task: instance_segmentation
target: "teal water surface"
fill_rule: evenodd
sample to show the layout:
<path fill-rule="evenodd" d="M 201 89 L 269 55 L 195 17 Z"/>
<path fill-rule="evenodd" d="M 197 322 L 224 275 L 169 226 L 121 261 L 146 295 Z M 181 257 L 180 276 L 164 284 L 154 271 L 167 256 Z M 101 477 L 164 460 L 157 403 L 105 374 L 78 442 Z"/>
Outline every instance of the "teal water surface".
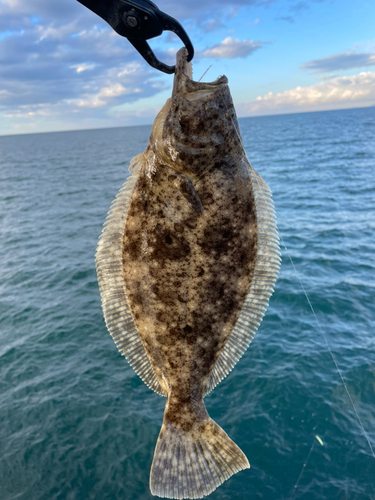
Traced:
<path fill-rule="evenodd" d="M 375 113 L 374 108 L 242 119 L 240 125 L 249 160 L 273 191 L 282 243 L 283 262 L 270 307 L 251 346 L 230 375 L 206 399 L 207 410 L 248 456 L 252 468 L 234 476 L 211 495 L 211 500 L 258 499 L 350 500 L 375 499 L 375 460 L 299 282 L 300 278 L 315 310 L 318 321 L 339 366 L 371 444 L 375 449 Z M 106 329 L 102 315 L 94 263 L 97 240 L 111 202 L 127 176 L 130 159 L 145 149 L 151 127 L 141 127 L 0 137 L 0 500 L 151 500 L 148 484 L 155 443 L 161 426 L 165 399 L 149 391 L 120 355 Z M 298 275 L 294 272 L 289 256 L 294 262 Z M 322 438 L 323 447 L 314 436 Z"/>

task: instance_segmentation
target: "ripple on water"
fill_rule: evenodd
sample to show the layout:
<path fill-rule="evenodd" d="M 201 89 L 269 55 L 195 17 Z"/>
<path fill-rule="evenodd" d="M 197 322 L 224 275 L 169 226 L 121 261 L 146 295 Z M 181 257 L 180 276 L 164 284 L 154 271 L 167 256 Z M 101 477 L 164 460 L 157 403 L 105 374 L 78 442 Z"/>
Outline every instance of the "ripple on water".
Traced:
<path fill-rule="evenodd" d="M 343 385 L 289 260 L 291 256 L 374 447 L 375 412 L 373 403 L 375 392 L 374 305 L 374 164 L 375 154 L 373 110 L 366 109 L 242 119 L 240 123 L 244 143 L 253 166 L 272 188 L 284 247 L 282 268 L 268 312 L 250 348 L 235 369 L 206 400 L 208 411 L 248 455 L 252 468 L 233 477 L 209 497 L 213 499 L 242 499 L 251 496 L 272 500 L 291 497 L 299 475 L 303 472 L 294 498 L 309 500 L 331 499 L 374 500 L 375 464 Z M 129 160 L 146 147 L 150 127 L 126 128 L 0 138 L 0 186 L 5 196 L 0 199 L 0 393 L 0 480 L 1 500 L 88 500 L 151 499 L 148 484 L 153 451 L 162 420 L 165 399 L 151 393 L 118 353 L 104 326 L 94 268 L 95 247 L 110 203 L 126 178 Z M 314 436 L 319 435 L 325 446 L 318 444 Z M 303 466 L 312 447 L 307 466 Z"/>

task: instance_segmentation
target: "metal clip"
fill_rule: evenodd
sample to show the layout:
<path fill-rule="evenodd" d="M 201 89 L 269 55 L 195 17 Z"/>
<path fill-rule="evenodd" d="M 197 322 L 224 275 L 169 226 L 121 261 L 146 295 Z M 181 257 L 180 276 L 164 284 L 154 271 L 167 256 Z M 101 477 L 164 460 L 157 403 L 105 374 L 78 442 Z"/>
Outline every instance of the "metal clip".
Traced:
<path fill-rule="evenodd" d="M 160 10 L 154 3 L 148 0 L 77 0 L 83 5 L 105 20 L 119 35 L 126 37 L 134 47 L 151 66 L 170 75 L 175 72 L 175 66 L 169 66 L 158 60 L 146 40 L 153 38 L 162 34 L 163 31 L 172 31 L 179 37 L 184 44 L 188 52 L 188 62 L 191 61 L 194 55 L 194 48 L 187 34 L 180 23 Z"/>

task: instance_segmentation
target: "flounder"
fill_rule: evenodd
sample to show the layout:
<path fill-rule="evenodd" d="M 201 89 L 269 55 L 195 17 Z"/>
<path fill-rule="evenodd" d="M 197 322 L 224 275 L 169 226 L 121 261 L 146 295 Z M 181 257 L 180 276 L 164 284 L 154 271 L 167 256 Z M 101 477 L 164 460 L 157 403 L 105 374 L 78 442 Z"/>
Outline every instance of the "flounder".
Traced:
<path fill-rule="evenodd" d="M 203 399 L 231 370 L 246 350 L 262 319 L 278 274 L 280 262 L 277 229 L 270 189 L 248 162 L 242 143 L 238 124 L 226 77 L 221 77 L 211 84 L 192 81 L 185 48 L 178 52 L 172 95 L 155 119 L 146 151 L 134 158 L 131 164 L 132 174 L 115 199 L 99 241 L 96 263 L 105 321 L 114 341 L 136 372 L 149 387 L 167 399 L 163 423 L 156 446 L 150 477 L 150 488 L 153 495 L 170 498 L 199 498 L 208 495 L 233 474 L 250 466 L 242 451 L 208 415 Z"/>

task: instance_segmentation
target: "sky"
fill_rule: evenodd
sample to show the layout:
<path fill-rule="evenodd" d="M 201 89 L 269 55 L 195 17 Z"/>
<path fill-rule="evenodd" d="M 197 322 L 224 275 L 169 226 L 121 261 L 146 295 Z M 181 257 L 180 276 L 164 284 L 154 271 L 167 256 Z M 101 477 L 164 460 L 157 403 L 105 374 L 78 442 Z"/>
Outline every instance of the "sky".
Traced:
<path fill-rule="evenodd" d="M 198 80 L 209 67 L 202 81 L 212 81 L 224 73 L 227 77 L 238 116 L 254 116 L 375 106 L 375 0 L 196 0 L 156 0 L 157 7 L 182 23 L 196 49 L 193 64 L 194 79 Z M 104 21 L 75 0 L 0 0 L 0 135 L 84 129 L 150 124 L 171 93 L 173 75 L 166 75 L 150 67 L 126 39 L 116 34 Z M 169 64 L 173 64 L 175 53 L 182 45 L 174 34 L 164 32 L 162 36 L 151 40 L 150 44 L 159 58 Z"/>

